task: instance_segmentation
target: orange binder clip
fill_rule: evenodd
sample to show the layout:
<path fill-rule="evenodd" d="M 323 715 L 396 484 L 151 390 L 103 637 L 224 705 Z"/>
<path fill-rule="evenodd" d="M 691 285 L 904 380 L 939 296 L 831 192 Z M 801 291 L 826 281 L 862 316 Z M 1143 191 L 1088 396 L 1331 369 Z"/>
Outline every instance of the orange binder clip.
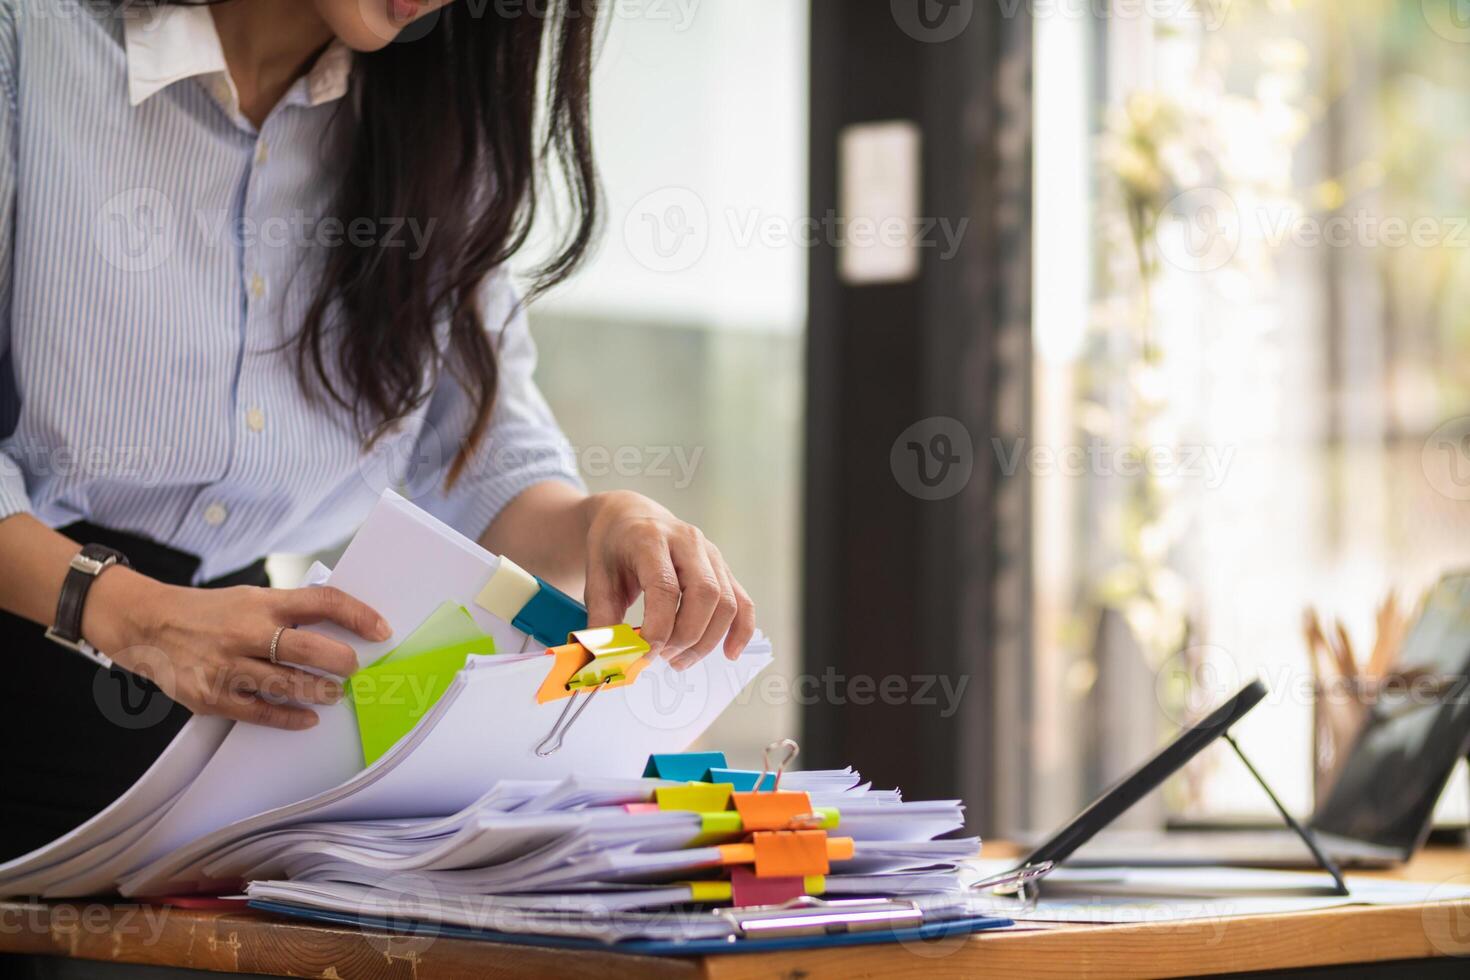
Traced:
<path fill-rule="evenodd" d="M 785 792 L 773 791 L 762 793 L 736 793 L 732 795 L 734 808 L 740 815 L 743 828 L 748 832 L 808 828 L 814 822 L 819 828 L 822 822 L 819 816 L 814 814 L 809 795 L 804 792 Z"/>
<path fill-rule="evenodd" d="M 547 649 L 546 653 L 554 657 L 553 666 L 537 692 L 536 698 L 538 705 L 565 698 L 567 703 L 549 733 L 534 749 L 536 756 L 547 757 L 559 750 L 567 732 L 601 689 L 624 686 L 635 681 L 648 661 L 649 645 L 636 629 L 625 623 L 610 627 L 578 630 L 569 635 L 567 644 Z M 585 696 L 574 711 L 574 695 L 586 691 Z"/>
<path fill-rule="evenodd" d="M 767 747 L 763 756 L 763 769 L 755 782 L 756 790 L 731 794 L 734 808 L 740 815 L 744 829 L 748 832 L 820 828 L 825 821 L 815 813 L 808 794 L 800 791 L 780 791 L 779 786 L 785 767 L 793 761 L 799 752 L 799 745 L 790 738 L 773 743 Z M 771 790 L 763 792 L 759 790 L 771 768 L 771 753 L 780 748 L 785 754 L 777 764 Z"/>
<path fill-rule="evenodd" d="M 546 654 L 555 657 L 555 662 L 537 693 L 537 703 L 544 703 L 570 697 L 577 692 L 619 687 L 634 682 L 648 662 L 646 655 L 651 649 L 637 629 L 624 624 L 618 626 L 577 631 L 569 635 L 567 644 L 547 649 Z"/>

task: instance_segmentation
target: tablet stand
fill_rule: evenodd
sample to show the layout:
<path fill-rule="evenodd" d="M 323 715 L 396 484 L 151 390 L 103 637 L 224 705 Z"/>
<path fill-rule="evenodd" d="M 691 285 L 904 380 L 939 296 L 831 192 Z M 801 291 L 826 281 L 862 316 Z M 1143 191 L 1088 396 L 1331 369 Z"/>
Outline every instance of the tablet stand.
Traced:
<path fill-rule="evenodd" d="M 1339 867 L 1321 847 L 1312 832 L 1293 817 L 1285 807 L 1244 753 L 1230 732 L 1226 731 L 1222 736 L 1239 758 L 1264 791 L 1269 799 L 1288 825 L 1304 842 L 1320 866 L 1333 878 L 1335 885 L 1334 893 L 1340 895 L 1348 895 L 1349 891 Z"/>

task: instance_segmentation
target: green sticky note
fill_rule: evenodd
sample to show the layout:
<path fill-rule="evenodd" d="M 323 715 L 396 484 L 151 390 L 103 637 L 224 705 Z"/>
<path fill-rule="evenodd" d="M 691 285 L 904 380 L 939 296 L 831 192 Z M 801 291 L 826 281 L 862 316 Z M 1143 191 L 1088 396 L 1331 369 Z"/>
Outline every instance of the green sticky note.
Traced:
<path fill-rule="evenodd" d="M 377 660 L 371 666 L 408 658 L 456 644 L 489 637 L 474 621 L 468 610 L 462 605 L 451 600 L 443 603 L 416 629 L 399 645 Z"/>
<path fill-rule="evenodd" d="M 347 689 L 358 723 L 365 765 L 370 765 L 410 731 L 437 702 L 471 655 L 488 655 L 496 653 L 494 639 L 478 628 L 465 608 L 451 602 L 442 606 L 401 644 L 373 664 L 356 672 L 347 681 Z"/>

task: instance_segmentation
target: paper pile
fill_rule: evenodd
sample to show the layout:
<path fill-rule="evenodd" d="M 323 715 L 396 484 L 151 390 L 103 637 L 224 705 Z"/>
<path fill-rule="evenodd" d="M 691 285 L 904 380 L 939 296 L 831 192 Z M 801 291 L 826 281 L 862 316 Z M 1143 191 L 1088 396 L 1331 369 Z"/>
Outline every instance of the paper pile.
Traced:
<path fill-rule="evenodd" d="M 354 647 L 367 681 L 375 670 L 432 683 L 401 689 L 396 701 L 378 686 L 373 703 L 362 697 L 318 709 L 319 724 L 308 731 L 290 732 L 233 723 L 217 717 L 194 717 L 140 781 L 101 814 L 49 845 L 0 866 L 0 895 L 80 896 L 119 891 L 129 896 L 218 891 L 219 884 L 204 867 L 240 840 L 297 824 L 326 821 L 440 818 L 472 806 L 505 780 L 545 780 L 592 772 L 615 778 L 637 778 L 649 754 L 687 748 L 771 659 L 768 642 L 758 636 L 737 662 L 713 655 L 681 675 L 661 661 L 649 663 L 637 679 L 577 696 L 578 716 L 550 756 L 535 752 L 562 720 L 567 701 L 537 699 L 548 677 L 547 647 L 476 601 L 508 564 L 392 493 L 383 496 L 326 581 L 373 606 L 392 626 L 396 640 L 369 644 L 332 625 L 308 626 Z M 471 632 L 468 647 L 445 654 L 444 636 L 457 632 Z M 428 666 L 414 660 L 425 653 L 440 659 Z"/>
<path fill-rule="evenodd" d="M 979 848 L 978 839 L 933 839 L 963 826 L 959 801 L 903 802 L 896 791 L 875 791 L 849 770 L 787 773 L 776 790 L 734 792 L 734 783 L 573 777 L 560 781 L 508 781 L 453 815 L 429 820 L 320 822 L 254 835 L 217 856 L 203 870 L 217 879 L 240 877 L 252 901 L 273 909 L 353 921 L 382 919 L 510 933 L 616 941 L 709 939 L 729 935 L 730 923 L 706 907 L 774 905 L 801 896 L 902 896 L 926 908 L 929 922 L 969 916 L 958 870 Z M 764 807 L 792 802 L 823 829 L 791 829 L 787 818 L 762 823 Z M 812 834 L 824 846 L 815 858 L 763 846 Z"/>

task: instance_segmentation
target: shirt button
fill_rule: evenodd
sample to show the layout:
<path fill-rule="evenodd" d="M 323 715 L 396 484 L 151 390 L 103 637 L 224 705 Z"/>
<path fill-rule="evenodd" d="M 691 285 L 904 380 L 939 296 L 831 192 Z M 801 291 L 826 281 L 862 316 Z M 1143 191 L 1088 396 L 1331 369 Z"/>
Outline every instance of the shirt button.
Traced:
<path fill-rule="evenodd" d="M 269 155 L 269 151 L 267 142 L 263 138 L 257 142 L 257 149 L 255 158 L 257 165 L 263 165 L 267 162 Z"/>
<path fill-rule="evenodd" d="M 246 412 L 246 422 L 249 429 L 254 432 L 261 432 L 265 425 L 265 417 L 263 411 L 259 407 L 253 406 Z"/>
<path fill-rule="evenodd" d="M 266 290 L 266 283 L 263 277 L 256 273 L 252 278 L 250 285 L 250 289 L 252 296 L 256 299 L 260 299 L 264 297 Z"/>
<path fill-rule="evenodd" d="M 225 507 L 219 503 L 213 503 L 206 507 L 203 513 L 203 519 L 210 527 L 217 527 L 223 524 L 228 515 Z"/>

